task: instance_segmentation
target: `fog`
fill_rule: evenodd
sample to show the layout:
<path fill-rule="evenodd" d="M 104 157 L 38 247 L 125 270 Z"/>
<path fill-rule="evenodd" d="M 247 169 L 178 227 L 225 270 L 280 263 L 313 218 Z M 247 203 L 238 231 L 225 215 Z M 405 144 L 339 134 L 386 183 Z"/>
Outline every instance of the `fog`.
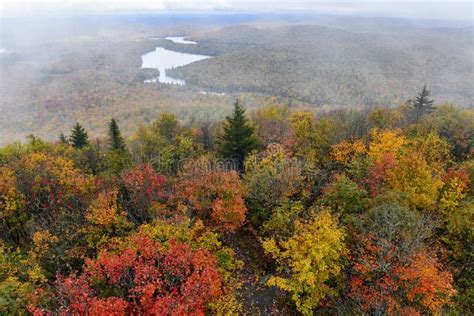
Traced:
<path fill-rule="evenodd" d="M 3 0 L 0 7 L 4 15 L 29 16 L 76 13 L 84 13 L 143 12 L 189 11 L 252 12 L 302 12 L 361 15 L 401 17 L 433 18 L 438 19 L 473 20 L 473 12 L 472 1 L 435 1 L 392 0 L 388 1 L 370 0 L 321 1 L 317 0 L 276 1 L 268 0 L 253 1 L 243 0 L 215 0 L 181 1 L 162 0 L 154 1 L 121 1 L 107 0 L 98 2 L 90 0 L 72 0 L 68 1 L 54 0 L 25 1 L 9 0 Z"/>
<path fill-rule="evenodd" d="M 39 2 L 2 1 L 0 25 L 0 141 L 23 138 L 31 133 L 53 140 L 61 132 L 66 132 L 75 121 L 80 120 L 98 136 L 103 132 L 102 120 L 87 120 L 94 110 L 101 116 L 114 108 L 132 123 L 145 121 L 163 106 L 162 101 L 153 97 L 157 89 L 168 93 L 169 101 L 175 99 L 178 92 L 183 94 L 177 106 L 185 108 L 194 101 L 196 91 L 214 91 L 234 97 L 239 93 L 263 92 L 267 94 L 274 93 L 271 87 L 279 80 L 278 71 L 289 71 L 294 43 L 290 43 L 284 35 L 273 42 L 266 41 L 265 30 L 276 30 L 277 34 L 293 33 L 293 26 L 321 27 L 328 37 L 323 41 L 341 38 L 338 49 L 345 50 L 345 33 L 337 33 L 336 30 L 357 34 L 376 34 L 374 38 L 388 39 L 401 36 L 400 43 L 383 42 L 381 51 L 365 52 L 364 59 L 376 58 L 370 70 L 383 73 L 392 59 L 377 54 L 400 56 L 402 46 L 422 55 L 414 57 L 412 63 L 417 66 L 422 64 L 426 47 L 415 44 L 421 35 L 423 44 L 432 42 L 441 59 L 448 55 L 462 69 L 470 69 L 473 63 L 466 60 L 472 45 L 472 20 L 470 3 L 457 3 L 425 2 L 331 2 L 307 1 L 283 2 L 270 6 L 266 0 L 255 3 L 240 1 L 203 1 L 196 5 L 178 5 L 173 1 L 154 2 L 150 5 L 140 2 L 102 2 L 99 6 L 91 1 Z M 154 85 L 142 86 L 144 82 L 157 77 L 154 69 L 141 69 L 141 56 L 155 50 L 157 46 L 183 53 L 216 57 L 209 61 L 199 61 L 173 70 L 171 77 L 188 81 L 184 76 L 190 76 L 191 85 L 181 88 Z M 469 98 L 461 88 L 446 89 L 444 99 L 470 104 Z M 319 49 L 327 45 L 323 42 L 321 47 L 302 47 L 302 58 L 308 58 L 310 66 L 319 62 Z M 272 46 L 278 46 L 278 56 L 260 65 L 253 65 L 251 61 L 259 57 L 260 49 L 274 52 Z M 248 67 L 242 78 L 233 73 L 226 78 L 222 77 L 229 61 L 242 62 L 228 71 Z M 165 37 L 190 35 L 200 44 L 190 45 L 168 41 Z M 320 32 L 315 29 L 303 30 L 291 35 L 309 42 Z M 304 79 L 305 84 L 289 88 L 304 92 L 317 90 L 310 79 Z M 137 119 L 124 102 L 135 102 L 139 113 Z M 447 74 L 445 79 L 454 87 L 459 79 Z M 205 65 L 214 71 L 202 69 L 195 73 L 191 71 L 197 65 Z M 456 52 L 446 51 L 442 46 L 458 47 Z M 442 36 L 442 41 L 432 41 L 433 36 Z M 435 75 L 423 74 L 428 82 Z M 150 41 L 149 37 L 159 38 L 158 44 Z M 143 99 L 132 98 L 137 93 L 142 93 Z M 390 74 L 384 74 L 385 81 L 391 82 Z M 235 43 L 231 36 L 244 37 Z M 253 28 L 251 32 L 238 30 L 247 27 Z M 338 61 L 333 67 L 343 65 L 344 61 Z M 283 88 L 291 80 L 285 78 Z M 143 106 L 152 108 L 144 113 Z M 253 86 L 257 79 L 263 81 Z M 394 87 L 401 89 L 405 83 Z M 323 80 L 323 85 L 330 83 Z"/>

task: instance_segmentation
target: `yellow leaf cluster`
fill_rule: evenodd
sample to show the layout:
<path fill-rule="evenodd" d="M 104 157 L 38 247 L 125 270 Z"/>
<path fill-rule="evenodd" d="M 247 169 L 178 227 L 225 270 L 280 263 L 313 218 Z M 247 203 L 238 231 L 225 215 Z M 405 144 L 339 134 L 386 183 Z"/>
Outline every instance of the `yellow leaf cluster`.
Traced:
<path fill-rule="evenodd" d="M 58 242 L 59 238 L 53 234 L 46 230 L 41 230 L 34 233 L 32 237 L 34 247 L 28 252 L 29 256 L 29 260 L 32 262 L 36 262 L 41 260 L 41 256 L 42 256 L 50 249 L 53 244 Z M 34 275 L 41 275 L 41 271 L 38 266 L 37 269 L 32 269 L 29 271 L 30 279 L 34 279 Z"/>
<path fill-rule="evenodd" d="M 439 205 L 439 210 L 445 219 L 449 217 L 460 205 L 462 201 L 467 195 L 465 188 L 465 184 L 462 179 L 454 176 L 451 180 L 446 183 L 440 198 Z"/>
<path fill-rule="evenodd" d="M 407 144 L 406 138 L 402 135 L 400 130 L 398 129 L 386 131 L 382 131 L 378 129 L 373 129 L 369 132 L 371 141 L 369 145 L 368 155 L 374 162 L 378 162 L 382 161 L 385 155 L 391 153 L 397 156 L 397 154 L 402 147 Z"/>
<path fill-rule="evenodd" d="M 268 284 L 289 292 L 299 311 L 304 315 L 311 315 L 314 308 L 318 306 L 321 299 L 334 292 L 326 283 L 331 278 L 340 274 L 342 267 L 340 259 L 346 252 L 344 241 L 344 233 L 328 210 L 323 210 L 308 222 L 296 222 L 294 235 L 290 239 L 278 243 L 273 237 L 262 242 L 265 252 L 271 255 L 280 265 L 281 270 L 288 269 L 292 272 L 290 277 L 284 277 L 274 276 L 269 279 Z"/>
<path fill-rule="evenodd" d="M 357 140 L 354 142 L 350 142 L 345 140 L 340 143 L 332 146 L 331 151 L 331 158 L 340 163 L 345 165 L 350 162 L 351 159 L 358 155 L 365 153 L 366 149 L 364 144 L 361 140 Z"/>
<path fill-rule="evenodd" d="M 438 197 L 439 191 L 443 184 L 440 178 L 428 164 L 420 152 L 409 152 L 401 157 L 394 168 L 387 171 L 388 184 L 393 190 L 407 194 L 408 203 L 415 208 L 425 210 L 432 210 L 436 203 Z"/>
<path fill-rule="evenodd" d="M 422 152 L 426 162 L 438 172 L 442 172 L 446 167 L 452 160 L 451 153 L 451 148 L 445 139 L 441 138 L 438 134 L 434 133 L 430 133 L 414 140 L 414 146 L 418 151 Z"/>
<path fill-rule="evenodd" d="M 108 192 L 103 192 L 98 195 L 96 199 L 92 203 L 88 209 L 86 213 L 86 218 L 90 223 L 101 226 L 108 226 L 114 223 L 118 220 L 119 213 L 119 209 L 117 204 L 117 200 L 118 190 L 114 189 Z"/>
<path fill-rule="evenodd" d="M 22 194 L 17 190 L 16 185 L 16 178 L 13 170 L 5 167 L 0 167 L 0 218 L 7 217 L 11 216 L 14 211 L 20 209 L 24 204 L 24 198 Z"/>

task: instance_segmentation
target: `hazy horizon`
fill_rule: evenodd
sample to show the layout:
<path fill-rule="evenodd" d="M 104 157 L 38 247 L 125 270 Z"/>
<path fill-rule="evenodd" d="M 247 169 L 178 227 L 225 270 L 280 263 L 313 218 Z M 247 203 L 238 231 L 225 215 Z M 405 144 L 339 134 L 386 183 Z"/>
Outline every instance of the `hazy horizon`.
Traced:
<path fill-rule="evenodd" d="M 142 13 L 161 14 L 181 14 L 246 14 L 327 14 L 369 17 L 387 17 L 417 19 L 433 19 L 470 22 L 474 22 L 473 5 L 471 1 L 410 1 L 406 0 L 384 1 L 301 1 L 284 1 L 276 3 L 268 0 L 252 1 L 235 0 L 177 1 L 116 1 L 106 0 L 99 3 L 91 0 L 74 0 L 70 1 L 50 0 L 29 1 L 5 0 L 0 3 L 0 17 L 4 18 L 11 17 L 26 17 L 71 15 Z"/>
<path fill-rule="evenodd" d="M 155 1 L 150 4 L 140 1 L 134 3 L 105 1 L 95 4 L 91 0 L 61 2 L 54 0 L 30 1 L 26 2 L 7 0 L 0 3 L 0 90 L 0 132 L 4 139 L 20 139 L 31 133 L 51 140 L 60 132 L 67 132 L 71 122 L 78 120 L 92 122 L 85 126 L 96 136 L 103 133 L 104 122 L 91 120 L 90 107 L 105 115 L 113 108 L 126 133 L 132 132 L 135 125 L 151 119 L 158 111 L 172 104 L 173 110 L 184 112 L 199 103 L 204 91 L 209 102 L 220 109 L 224 99 L 239 98 L 256 108 L 267 97 L 274 96 L 314 108 L 336 107 L 395 106 L 413 96 L 423 84 L 428 84 L 437 103 L 457 103 L 461 107 L 474 107 L 472 87 L 473 26 L 470 2 L 449 3 L 445 2 L 369 1 L 358 2 L 288 1 L 270 5 L 268 1 Z M 181 53 L 215 57 L 190 63 L 168 65 L 167 76 L 186 83 L 185 87 L 166 86 L 166 82 L 153 82 L 160 65 L 143 69 L 143 55 L 155 51 L 157 47 Z M 192 47 L 167 41 L 166 36 L 191 36 L 197 44 Z M 165 98 L 153 97 L 158 90 L 169 95 Z M 135 98 L 143 89 L 145 98 Z M 130 113 L 130 103 L 139 111 Z M 461 15 L 466 19 L 454 18 Z"/>

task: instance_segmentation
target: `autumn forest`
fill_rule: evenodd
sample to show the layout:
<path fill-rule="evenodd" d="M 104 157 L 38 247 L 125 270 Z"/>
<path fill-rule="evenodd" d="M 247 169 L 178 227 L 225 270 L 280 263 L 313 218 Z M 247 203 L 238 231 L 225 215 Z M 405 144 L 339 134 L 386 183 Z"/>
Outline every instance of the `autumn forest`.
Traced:
<path fill-rule="evenodd" d="M 268 104 L 250 113 L 238 100 L 224 120 L 214 125 L 201 123 L 183 124 L 175 115 L 164 112 L 151 124 L 140 127 L 128 139 L 122 136 L 119 122 L 112 118 L 108 126 L 108 134 L 96 139 L 89 138 L 86 129 L 79 123 L 56 141 L 46 141 L 31 135 L 26 142 L 9 144 L 0 149 L 0 314 L 69 315 L 141 315 L 267 314 L 288 315 L 336 314 L 407 315 L 430 314 L 471 314 L 473 304 L 473 251 L 474 111 L 432 101 L 427 87 L 401 107 L 391 109 L 337 110 L 319 114 L 279 104 Z"/>
<path fill-rule="evenodd" d="M 474 18 L 472 1 L 451 1 L 189 0 L 185 1 L 47 0 L 0 0 L 0 316 L 187 316 L 240 315 L 311 316 L 315 315 L 360 316 L 474 315 Z"/>

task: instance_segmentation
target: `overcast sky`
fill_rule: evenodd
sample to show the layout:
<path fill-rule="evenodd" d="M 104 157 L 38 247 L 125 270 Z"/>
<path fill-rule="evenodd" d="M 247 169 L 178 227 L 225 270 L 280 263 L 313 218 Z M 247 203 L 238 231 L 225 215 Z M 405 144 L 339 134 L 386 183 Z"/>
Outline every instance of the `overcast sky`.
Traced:
<path fill-rule="evenodd" d="M 360 15 L 432 18 L 467 20 L 474 20 L 473 6 L 472 1 L 447 1 L 393 0 L 388 1 L 378 0 L 352 0 L 340 1 L 298 0 L 294 1 L 264 0 L 255 1 L 243 0 L 201 0 L 193 1 L 187 0 L 183 1 L 177 0 L 173 1 L 167 0 L 57 0 L 0 0 L 0 11 L 2 16 L 19 15 L 32 15 L 78 13 L 111 13 L 119 11 L 221 11 L 261 11 L 265 12 L 300 11 L 309 12 Z"/>

